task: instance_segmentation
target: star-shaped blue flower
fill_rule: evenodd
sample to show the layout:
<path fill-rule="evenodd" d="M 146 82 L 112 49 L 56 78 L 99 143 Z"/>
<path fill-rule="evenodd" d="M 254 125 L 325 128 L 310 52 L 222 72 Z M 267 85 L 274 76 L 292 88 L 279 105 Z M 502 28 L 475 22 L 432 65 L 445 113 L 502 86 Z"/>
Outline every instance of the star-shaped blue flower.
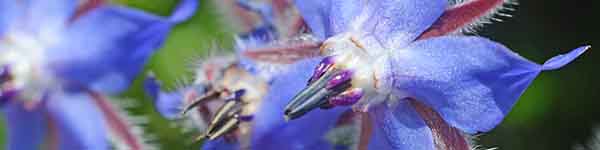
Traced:
<path fill-rule="evenodd" d="M 42 143 L 48 143 L 46 146 L 62 149 L 109 149 L 108 130 L 129 145 L 131 149 L 141 149 L 138 141 L 128 133 L 126 125 L 103 94 L 116 94 L 126 89 L 154 51 L 158 49 L 173 26 L 187 19 L 195 12 L 197 0 L 184 0 L 170 17 L 157 16 L 139 10 L 108 4 L 101 0 L 80 1 L 76 0 L 20 0 L 0 0 L 0 65 L 3 65 L 0 95 L 2 113 L 6 119 L 8 130 L 8 143 L 5 148 L 12 150 L 26 150 L 39 148 Z"/>
<path fill-rule="evenodd" d="M 589 46 L 580 47 L 564 55 L 555 56 L 541 65 L 525 59 L 499 43 L 481 37 L 452 34 L 491 12 L 503 4 L 503 0 L 474 0 L 452 6 L 448 5 L 446 0 L 382 0 L 376 1 L 354 0 L 298 0 L 295 4 L 311 30 L 321 43 L 318 54 L 327 57 L 316 67 L 307 87 L 297 95 L 285 108 L 285 117 L 292 119 L 298 118 L 306 114 L 315 114 L 312 109 L 351 106 L 356 111 L 370 114 L 362 116 L 372 123 L 372 134 L 362 135 L 361 142 L 368 143 L 369 149 L 440 149 L 441 143 L 457 144 L 442 138 L 458 132 L 443 133 L 440 126 L 450 125 L 444 129 L 453 128 L 469 134 L 489 131 L 499 124 L 523 92 L 541 71 L 558 69 L 570 62 L 587 50 Z M 465 150 L 467 145 L 464 139 L 457 143 L 464 147 L 453 147 Z M 338 119 L 324 117 L 320 120 L 334 120 Z"/>

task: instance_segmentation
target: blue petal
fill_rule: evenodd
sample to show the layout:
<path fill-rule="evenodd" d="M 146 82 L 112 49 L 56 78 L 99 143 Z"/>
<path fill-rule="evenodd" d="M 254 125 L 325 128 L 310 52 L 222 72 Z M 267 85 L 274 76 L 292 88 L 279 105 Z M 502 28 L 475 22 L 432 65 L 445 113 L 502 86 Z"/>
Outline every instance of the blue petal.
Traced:
<path fill-rule="evenodd" d="M 141 70 L 143 66 L 152 53 L 160 47 L 167 35 L 172 25 L 164 19 L 144 12 L 127 8 L 114 6 L 101 6 L 71 24 L 65 34 L 65 39 L 61 39 L 61 44 L 54 47 L 49 51 L 53 69 L 58 73 L 56 74 L 70 83 L 80 86 L 87 86 L 94 90 L 103 92 L 116 93 L 121 91 L 127 88 L 134 78 Z"/>
<path fill-rule="evenodd" d="M 8 133 L 7 138 L 7 144 L 5 148 L 9 150 L 32 150 L 39 149 L 40 145 L 44 142 L 44 138 L 46 133 L 47 125 L 43 109 L 26 110 L 21 102 L 17 101 L 12 101 L 3 106 L 2 111 L 5 118 Z"/>
<path fill-rule="evenodd" d="M 175 9 L 175 10 L 171 15 L 169 18 L 170 21 L 174 23 L 180 23 L 187 20 L 192 17 L 195 13 L 198 7 L 198 0 L 181 0 L 181 1 Z"/>
<path fill-rule="evenodd" d="M 354 32 L 360 34 L 360 38 L 364 43 L 373 44 L 378 44 L 384 47 L 391 48 L 397 48 L 405 46 L 416 38 L 427 29 L 440 17 L 447 7 L 447 0 L 441 0 L 418 1 L 414 0 L 388 0 L 370 1 L 354 0 L 350 1 L 344 0 L 312 1 L 306 2 L 305 0 L 296 2 L 298 8 L 308 24 L 315 34 L 322 38 L 326 37 L 342 32 Z"/>
<path fill-rule="evenodd" d="M 591 48 L 591 46 L 582 46 L 564 55 L 559 55 L 552 58 L 545 62 L 542 67 L 542 70 L 553 70 L 558 69 L 573 61 L 575 59 L 584 53 L 587 49 Z"/>
<path fill-rule="evenodd" d="M 361 0 L 312 0 L 308 1 L 302 0 L 303 1 L 297 0 L 296 5 L 298 8 L 305 21 L 312 31 L 318 37 L 322 39 L 332 36 L 337 33 L 343 32 L 351 30 L 351 26 L 355 26 L 358 24 L 353 24 L 357 18 L 362 12 L 364 8 L 363 1 Z"/>
<path fill-rule="evenodd" d="M 451 125 L 469 133 L 475 133 L 479 131 L 489 131 L 497 125 L 511 109 L 516 101 L 542 69 L 542 66 L 523 58 L 502 45 L 480 37 L 465 37 L 461 36 L 453 37 L 448 36 L 418 41 L 406 48 L 395 53 L 390 64 L 393 68 L 391 75 L 395 89 L 409 94 L 433 108 Z M 578 50 L 562 58 L 553 59 L 549 64 L 555 64 L 552 62 L 567 62 L 564 60 L 571 60 L 579 54 L 582 50 Z"/>
<path fill-rule="evenodd" d="M 276 39 L 277 39 L 277 33 L 275 30 L 274 26 L 270 25 L 263 25 L 255 28 L 249 32 L 247 33 L 243 33 L 239 35 L 240 40 L 243 40 L 240 42 L 244 42 L 247 43 L 251 41 L 249 40 L 260 40 L 261 45 L 265 45 Z"/>
<path fill-rule="evenodd" d="M 56 122 L 59 132 L 60 149 L 108 149 L 109 147 L 107 129 L 105 125 L 105 120 L 100 111 L 89 96 L 85 94 L 64 94 L 55 93 L 51 97 L 47 104 L 48 112 L 53 119 Z"/>
<path fill-rule="evenodd" d="M 202 150 L 239 150 L 240 148 L 240 147 L 239 143 L 235 142 L 229 142 L 224 139 L 223 137 L 213 140 L 204 142 L 202 146 Z"/>
<path fill-rule="evenodd" d="M 55 0 L 51 1 L 45 0 L 26 0 L 28 1 L 23 1 L 27 7 L 26 9 L 28 10 L 26 21 L 27 26 L 37 33 L 42 34 L 42 36 L 46 36 L 45 34 L 51 34 L 49 36 L 64 28 L 68 21 L 74 14 L 79 3 L 77 0 Z"/>
<path fill-rule="evenodd" d="M 0 37 L 2 37 L 4 33 L 4 31 L 8 29 L 12 24 L 15 21 L 13 21 L 17 15 L 18 17 L 19 11 L 21 11 L 17 5 L 17 1 L 11 0 L 0 0 Z"/>
<path fill-rule="evenodd" d="M 331 0 L 331 7 L 329 19 L 330 20 L 329 25 L 331 29 L 330 29 L 333 33 L 337 33 L 351 31 L 356 31 L 354 27 L 363 23 L 361 22 L 357 22 L 356 19 L 362 14 L 366 14 L 371 12 L 363 12 L 368 11 L 368 7 L 374 4 L 379 3 L 374 1 L 367 2 L 362 0 Z M 370 4 L 368 6 L 365 2 Z"/>
<path fill-rule="evenodd" d="M 0 0 L 0 36 L 8 28 L 19 28 L 31 33 L 35 33 L 43 38 L 52 38 L 53 35 L 61 30 L 75 11 L 78 4 L 76 0 L 58 0 L 54 1 L 40 0 L 27 0 L 23 1 L 5 0 Z"/>
<path fill-rule="evenodd" d="M 369 150 L 435 150 L 431 130 L 420 117 L 408 101 L 401 100 L 396 106 L 391 106 L 387 104 L 384 104 L 373 107 L 369 114 L 373 124 L 373 134 L 369 142 Z"/>
<path fill-rule="evenodd" d="M 185 90 L 178 90 L 175 92 L 162 92 L 160 84 L 154 77 L 147 77 L 144 82 L 144 87 L 145 93 L 149 95 L 153 99 L 153 103 L 156 110 L 164 117 L 170 119 L 175 119 L 182 110 L 183 106 L 183 96 L 181 91 Z"/>
<path fill-rule="evenodd" d="M 317 110 L 309 113 L 301 118 L 287 122 L 283 118 L 283 111 L 285 106 L 297 92 L 298 92 L 306 85 L 306 81 L 310 76 L 314 67 L 318 62 L 317 58 L 309 60 L 302 61 L 292 65 L 288 68 L 289 71 L 275 77 L 271 80 L 271 84 L 269 89 L 269 93 L 263 101 L 255 114 L 252 134 L 252 149 L 257 149 L 266 150 L 271 149 L 275 150 L 284 149 L 311 149 L 318 147 L 317 149 L 331 149 L 331 147 L 323 143 L 324 136 L 326 132 L 333 128 L 338 118 L 348 108 L 339 108 L 327 110 Z"/>
<path fill-rule="evenodd" d="M 447 4 L 447 0 L 429 0 L 425 1 L 419 0 L 381 0 L 379 1 L 370 1 L 365 7 L 362 14 L 370 17 L 362 22 L 353 23 L 356 24 L 361 24 L 357 30 L 367 32 L 364 38 L 365 43 L 376 42 L 381 43 L 381 46 L 393 49 L 403 47 L 414 40 L 433 24 L 442 14 L 446 10 Z"/>

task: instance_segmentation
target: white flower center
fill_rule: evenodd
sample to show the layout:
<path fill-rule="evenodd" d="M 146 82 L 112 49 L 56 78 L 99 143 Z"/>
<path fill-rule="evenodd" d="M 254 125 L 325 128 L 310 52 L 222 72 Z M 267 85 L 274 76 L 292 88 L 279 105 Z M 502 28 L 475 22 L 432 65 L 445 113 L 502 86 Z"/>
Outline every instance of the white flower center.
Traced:
<path fill-rule="evenodd" d="M 327 39 L 324 43 L 321 49 L 321 53 L 328 56 L 335 56 L 335 65 L 343 69 L 348 69 L 353 71 L 352 86 L 355 87 L 361 88 L 365 91 L 365 95 L 363 97 L 355 107 L 361 107 L 357 109 L 367 109 L 368 105 L 374 103 L 379 103 L 386 99 L 385 97 L 391 93 L 391 90 L 386 83 L 388 82 L 384 76 L 389 70 L 388 62 L 389 62 L 389 51 L 384 49 L 378 49 L 377 46 L 372 46 L 366 45 L 359 39 L 351 33 L 346 33 Z"/>
<path fill-rule="evenodd" d="M 10 72 L 12 77 L 11 84 L 13 88 L 21 91 L 21 96 L 26 96 L 22 99 L 30 100 L 40 98 L 43 93 L 53 81 L 53 74 L 48 72 L 45 54 L 45 50 L 51 42 L 47 40 L 40 40 L 42 39 L 22 32 L 8 32 L 0 40 L 0 65 L 6 65 L 10 68 Z"/>

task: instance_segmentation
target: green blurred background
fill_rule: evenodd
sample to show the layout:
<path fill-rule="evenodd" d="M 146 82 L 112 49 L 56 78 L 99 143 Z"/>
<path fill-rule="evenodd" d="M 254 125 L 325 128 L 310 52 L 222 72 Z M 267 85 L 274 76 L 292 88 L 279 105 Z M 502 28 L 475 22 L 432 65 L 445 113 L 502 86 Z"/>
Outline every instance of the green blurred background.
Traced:
<path fill-rule="evenodd" d="M 563 150 L 572 149 L 573 145 L 583 143 L 592 136 L 592 129 L 600 126 L 600 111 L 599 88 L 594 86 L 600 84 L 600 72 L 596 66 L 600 61 L 594 47 L 583 56 L 561 70 L 542 73 L 529 88 L 503 123 L 491 132 L 479 135 L 476 140 L 485 147 L 495 147 L 508 150 Z M 600 7 L 592 5 L 592 0 L 565 1 L 561 0 L 522 0 L 518 6 L 508 6 L 517 10 L 513 12 L 507 12 L 515 17 L 503 18 L 504 22 L 489 24 L 480 29 L 477 34 L 490 38 L 506 45 L 523 56 L 540 63 L 551 57 L 568 51 L 579 46 L 589 44 L 600 47 L 600 30 L 598 24 L 600 17 Z M 233 33 L 228 30 L 229 25 L 220 18 L 213 1 L 202 1 L 200 11 L 191 20 L 176 27 L 161 50 L 157 52 L 146 66 L 146 71 L 151 70 L 161 79 L 168 88 L 175 88 L 180 80 L 192 80 L 190 64 L 204 54 L 206 50 L 211 49 L 216 44 L 227 49 L 231 47 Z M 148 116 L 150 120 L 146 132 L 153 135 L 162 149 L 197 149 L 197 145 L 191 144 L 192 135 L 183 135 L 180 129 L 171 122 L 161 118 L 153 109 L 151 102 L 141 91 L 141 75 L 131 89 L 121 96 L 138 100 L 139 106 L 130 110 L 132 114 Z M 178 1 L 175 0 L 112 0 L 118 3 L 135 7 L 161 15 L 167 15 Z M 6 129 L 2 127 L 0 131 L 2 137 Z M 0 146 L 6 141 L 0 136 Z"/>

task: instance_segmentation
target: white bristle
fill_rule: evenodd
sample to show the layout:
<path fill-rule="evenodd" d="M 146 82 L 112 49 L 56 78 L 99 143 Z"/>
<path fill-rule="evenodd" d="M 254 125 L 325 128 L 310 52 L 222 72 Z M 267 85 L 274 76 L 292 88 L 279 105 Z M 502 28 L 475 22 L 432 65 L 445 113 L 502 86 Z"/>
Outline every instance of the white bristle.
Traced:
<path fill-rule="evenodd" d="M 117 113 L 119 118 L 124 121 L 129 131 L 134 135 L 137 140 L 138 144 L 142 145 L 141 149 L 146 150 L 151 150 L 158 149 L 158 143 L 152 142 L 152 135 L 144 132 L 144 128 L 149 121 L 146 116 L 138 116 L 132 115 L 128 113 L 127 109 L 137 106 L 137 102 L 132 99 L 108 99 L 108 103 L 113 110 Z M 117 136 L 117 134 L 113 130 L 110 134 L 111 137 L 110 140 L 113 144 L 114 148 L 120 150 L 127 150 L 131 149 L 124 140 Z M 123 104 L 125 105 L 118 105 Z"/>
<path fill-rule="evenodd" d="M 478 145 L 477 142 L 479 136 L 481 136 L 481 134 L 477 135 L 471 135 L 463 134 L 466 138 L 471 150 L 494 150 L 498 149 L 497 147 L 487 148 L 481 145 Z"/>
<path fill-rule="evenodd" d="M 513 16 L 508 13 L 515 11 L 517 10 L 515 8 L 518 4 L 517 0 L 504 0 L 503 4 L 500 6 L 490 11 L 477 20 L 466 26 L 461 29 L 459 33 L 474 34 L 481 28 L 487 24 L 491 24 L 494 22 L 503 22 L 503 18 L 509 18 Z M 472 1 L 473 0 L 451 0 L 450 5 L 451 3 L 453 7 L 459 5 Z"/>

